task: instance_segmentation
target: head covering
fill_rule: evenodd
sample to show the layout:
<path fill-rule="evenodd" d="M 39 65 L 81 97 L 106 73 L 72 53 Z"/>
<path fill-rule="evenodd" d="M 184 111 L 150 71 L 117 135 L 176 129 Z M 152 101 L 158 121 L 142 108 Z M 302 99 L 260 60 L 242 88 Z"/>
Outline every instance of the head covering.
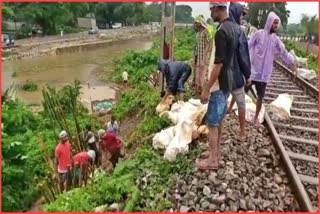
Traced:
<path fill-rule="evenodd" d="M 169 65 L 168 65 L 170 61 L 171 60 L 160 60 L 160 62 L 158 64 L 158 69 L 160 72 L 167 73 L 169 70 Z"/>
<path fill-rule="evenodd" d="M 277 20 L 275 19 L 279 20 L 279 26 L 280 28 L 281 21 L 279 17 L 273 12 L 270 12 L 267 18 L 267 19 L 264 29 L 265 30 L 266 30 L 269 34 L 272 27 L 274 20 Z"/>
<path fill-rule="evenodd" d="M 67 136 L 67 132 L 64 130 L 59 133 L 59 138 L 66 138 Z"/>
<path fill-rule="evenodd" d="M 95 152 L 96 151 L 90 150 L 88 152 L 88 156 L 93 160 L 94 160 L 96 155 Z"/>
<path fill-rule="evenodd" d="M 105 134 L 105 130 L 101 129 L 98 131 L 98 136 L 101 137 L 103 137 L 101 136 Z"/>
<path fill-rule="evenodd" d="M 229 8 L 229 17 L 235 22 L 239 25 L 240 25 L 240 18 L 243 12 L 243 7 L 240 3 L 236 2 L 231 2 Z"/>
<path fill-rule="evenodd" d="M 288 52 L 285 47 L 281 41 L 275 33 L 270 33 L 274 20 L 278 19 L 280 24 L 280 19 L 274 12 L 270 12 L 267 19 L 264 29 L 258 31 L 251 35 L 248 43 L 251 62 L 251 79 L 255 81 L 264 82 L 269 83 L 273 69 L 274 54 L 279 55 L 286 64 L 290 64 L 294 62 L 294 57 L 290 54 Z"/>
<path fill-rule="evenodd" d="M 194 22 L 200 22 L 200 20 L 201 16 L 199 15 L 194 18 Z"/>
<path fill-rule="evenodd" d="M 228 7 L 228 2 L 210 2 L 209 4 L 209 8 L 217 7 L 221 6 L 219 7 Z"/>
<path fill-rule="evenodd" d="M 196 23 L 200 23 L 202 27 L 206 28 L 207 29 L 208 28 L 208 24 L 206 22 L 205 18 L 203 16 L 199 15 L 200 16 L 196 17 L 195 21 Z"/>

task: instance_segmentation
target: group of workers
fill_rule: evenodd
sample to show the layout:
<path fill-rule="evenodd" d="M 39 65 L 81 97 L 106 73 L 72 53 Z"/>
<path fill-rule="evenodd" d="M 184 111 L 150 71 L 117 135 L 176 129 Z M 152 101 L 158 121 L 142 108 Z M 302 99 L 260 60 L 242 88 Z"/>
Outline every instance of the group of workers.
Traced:
<path fill-rule="evenodd" d="M 203 104 L 208 103 L 208 107 L 206 115 L 206 122 L 209 128 L 209 151 L 204 159 L 197 161 L 197 166 L 201 169 L 218 169 L 220 154 L 220 145 L 222 133 L 223 120 L 227 112 L 231 112 L 233 106 L 236 101 L 239 110 L 240 132 L 239 141 L 244 143 L 247 139 L 247 135 L 245 127 L 245 114 L 246 110 L 245 95 L 254 84 L 257 95 L 256 111 L 254 119 L 255 126 L 259 127 L 258 117 L 261 107 L 267 84 L 271 78 L 274 56 L 277 55 L 295 71 L 297 67 L 297 62 L 293 55 L 288 52 L 276 33 L 280 26 L 280 18 L 273 12 L 269 12 L 264 29 L 257 30 L 253 27 L 248 30 L 248 25 L 242 18 L 249 12 L 240 4 L 236 2 L 213 2 L 209 4 L 212 20 L 218 24 L 214 38 L 203 16 L 196 17 L 194 27 L 197 34 L 192 67 L 186 62 L 180 61 L 160 60 L 158 67 L 158 72 L 162 72 L 166 78 L 167 88 L 166 93 L 176 95 L 178 92 L 180 101 L 184 101 L 184 85 L 193 71 L 194 77 L 193 82 L 195 86 L 197 94 Z M 231 93 L 232 98 L 229 109 L 227 100 Z"/>
<path fill-rule="evenodd" d="M 59 135 L 59 142 L 55 149 L 56 166 L 56 170 L 59 176 L 59 184 L 62 192 L 65 188 L 67 176 L 68 171 L 73 168 L 77 171 L 75 174 L 79 175 L 80 168 L 83 172 L 82 174 L 83 178 L 88 171 L 89 165 L 94 166 L 92 165 L 99 166 L 103 158 L 109 159 L 109 160 L 114 168 L 118 162 L 119 158 L 123 156 L 123 151 L 124 145 L 123 141 L 119 137 L 119 125 L 113 115 L 110 120 L 106 125 L 105 123 L 106 128 L 98 130 L 97 137 L 91 130 L 91 125 L 86 125 L 85 130 L 83 136 L 83 142 L 85 143 L 87 151 L 82 151 L 72 156 L 72 147 L 69 141 L 68 135 L 65 130 L 61 131 Z"/>

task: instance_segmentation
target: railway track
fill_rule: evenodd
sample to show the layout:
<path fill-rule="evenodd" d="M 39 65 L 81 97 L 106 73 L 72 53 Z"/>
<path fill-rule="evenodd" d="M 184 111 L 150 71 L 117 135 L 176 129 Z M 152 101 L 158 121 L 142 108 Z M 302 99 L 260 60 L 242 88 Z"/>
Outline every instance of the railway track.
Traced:
<path fill-rule="evenodd" d="M 302 211 L 317 211 L 318 207 L 318 89 L 305 81 L 299 77 L 295 77 L 291 71 L 279 62 L 275 62 L 274 69 L 270 82 L 267 87 L 264 102 L 269 104 L 276 99 L 279 94 L 286 93 L 293 95 L 294 99 L 291 109 L 291 116 L 290 120 L 281 122 L 272 120 L 266 112 L 265 121 L 280 154 L 292 184 L 300 206 Z"/>

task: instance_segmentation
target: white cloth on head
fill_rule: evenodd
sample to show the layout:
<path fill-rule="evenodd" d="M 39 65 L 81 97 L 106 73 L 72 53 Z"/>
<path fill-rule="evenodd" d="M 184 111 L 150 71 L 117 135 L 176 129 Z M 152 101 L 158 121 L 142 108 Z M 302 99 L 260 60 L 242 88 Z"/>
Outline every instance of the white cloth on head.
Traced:
<path fill-rule="evenodd" d="M 228 7 L 229 3 L 228 5 L 228 2 L 210 2 L 209 4 L 209 8 L 218 7 L 219 6 L 224 7 Z"/>
<path fill-rule="evenodd" d="M 101 129 L 98 131 L 98 135 L 101 139 L 102 135 L 106 134 L 105 133 L 105 130 Z"/>
<path fill-rule="evenodd" d="M 59 133 L 59 138 L 63 138 L 67 137 L 67 132 L 64 130 Z"/>

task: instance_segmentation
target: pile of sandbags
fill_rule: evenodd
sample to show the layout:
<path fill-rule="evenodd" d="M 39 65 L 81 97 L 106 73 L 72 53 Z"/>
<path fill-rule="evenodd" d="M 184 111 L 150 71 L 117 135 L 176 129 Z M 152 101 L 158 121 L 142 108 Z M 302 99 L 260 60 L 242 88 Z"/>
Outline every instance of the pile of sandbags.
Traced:
<path fill-rule="evenodd" d="M 290 111 L 293 101 L 294 97 L 292 95 L 286 94 L 280 94 L 277 98 L 277 99 L 270 103 L 269 107 L 270 111 L 270 116 L 272 120 L 278 120 L 276 121 L 286 120 L 290 119 Z"/>
<path fill-rule="evenodd" d="M 302 78 L 308 81 L 309 81 L 316 78 L 317 76 L 316 72 L 313 70 L 306 69 L 308 65 L 307 60 L 308 60 L 307 58 L 303 58 L 296 56 L 296 55 L 294 51 L 295 50 L 291 50 L 290 52 L 294 57 L 298 63 L 297 75 Z"/>
<path fill-rule="evenodd" d="M 193 141 L 191 140 L 198 138 L 202 134 L 207 134 L 208 130 L 206 126 L 200 126 L 205 114 L 207 110 L 207 104 L 203 105 L 199 100 L 191 99 L 187 102 L 180 102 L 172 104 L 172 99 L 168 96 L 163 98 L 157 108 L 157 112 L 160 113 L 160 117 L 166 117 L 170 119 L 174 125 L 174 126 L 168 128 L 157 133 L 153 138 L 153 147 L 157 149 L 165 149 L 164 159 L 165 159 L 171 162 L 175 161 L 177 153 L 184 153 L 188 152 L 189 147 L 188 145 Z"/>

